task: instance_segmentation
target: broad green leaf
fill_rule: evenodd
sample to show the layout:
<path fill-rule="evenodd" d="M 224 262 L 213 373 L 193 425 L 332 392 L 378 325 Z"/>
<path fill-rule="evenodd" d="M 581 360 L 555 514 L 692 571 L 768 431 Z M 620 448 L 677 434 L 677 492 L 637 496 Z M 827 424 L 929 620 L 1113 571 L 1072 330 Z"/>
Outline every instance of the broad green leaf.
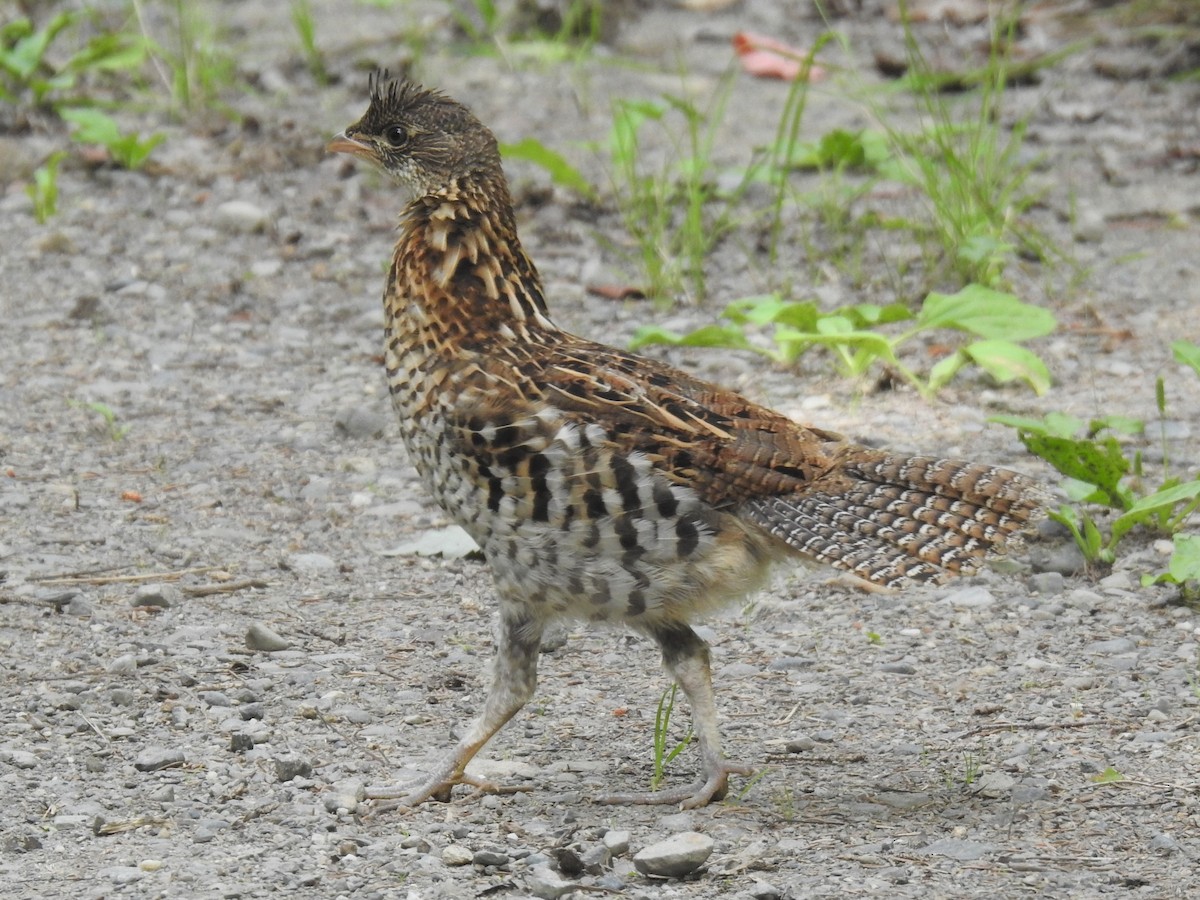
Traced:
<path fill-rule="evenodd" d="M 1124 509 L 1129 505 L 1123 499 L 1127 493 L 1121 489 L 1119 482 L 1129 469 L 1129 463 L 1116 440 L 1112 437 L 1102 441 L 1078 440 L 1047 435 L 1023 434 L 1022 440 L 1031 451 L 1048 462 L 1064 475 L 1092 484 L 1104 491 L 1108 505 Z"/>
<path fill-rule="evenodd" d="M 882 306 L 874 304 L 860 304 L 840 310 L 854 320 L 858 328 L 866 327 L 911 320 L 915 317 L 913 312 L 903 303 L 893 303 Z"/>
<path fill-rule="evenodd" d="M 78 126 L 71 137 L 82 143 L 108 146 L 120 140 L 121 136 L 117 123 L 102 111 L 92 108 L 73 108 L 60 110 L 62 118 Z"/>
<path fill-rule="evenodd" d="M 1179 362 L 1189 366 L 1200 377 L 1200 346 L 1184 341 L 1178 341 L 1171 344 L 1174 358 Z"/>
<path fill-rule="evenodd" d="M 959 350 L 941 360 L 932 367 L 929 374 L 929 386 L 932 391 L 936 392 L 950 382 L 953 378 L 970 360 L 965 353 Z"/>
<path fill-rule="evenodd" d="M 1041 420 L 1004 414 L 990 417 L 989 421 L 1010 426 L 1031 434 L 1071 439 L 1085 427 L 1083 420 L 1063 413 L 1053 412 L 1048 414 Z"/>
<path fill-rule="evenodd" d="M 590 199 L 595 196 L 595 191 L 585 177 L 560 154 L 533 138 L 527 138 L 519 142 L 500 144 L 502 156 L 514 159 L 522 159 L 533 163 L 547 172 L 554 183 L 574 191 L 582 196 Z"/>
<path fill-rule="evenodd" d="M 721 315 L 739 324 L 764 325 L 774 323 L 791 325 L 801 330 L 814 330 L 819 313 L 815 303 L 810 302 L 796 303 L 783 301 L 778 295 L 772 294 L 739 299 L 730 304 Z"/>
<path fill-rule="evenodd" d="M 1043 361 L 1031 351 L 1007 340 L 985 340 L 972 343 L 963 350 L 973 361 L 1001 383 L 1019 379 L 1025 381 L 1038 395 L 1042 395 L 1050 388 L 1051 380 L 1049 372 Z"/>
<path fill-rule="evenodd" d="M 1122 517 L 1131 516 L 1140 516 L 1162 510 L 1174 508 L 1177 504 L 1195 499 L 1200 496 L 1200 480 L 1193 480 L 1158 491 L 1141 498 L 1130 507 Z"/>
<path fill-rule="evenodd" d="M 1179 583 L 1191 580 L 1200 580 L 1200 535 L 1176 535 L 1174 539 L 1174 549 L 1168 567 L 1168 573 Z"/>
<path fill-rule="evenodd" d="M 1018 341 L 1050 334 L 1056 326 L 1056 319 L 1049 311 L 1022 302 L 1014 296 L 972 283 L 952 296 L 933 292 L 925 300 L 917 318 L 926 327 L 950 328 L 969 332 L 982 338 Z"/>
<path fill-rule="evenodd" d="M 1094 435 L 1103 430 L 1109 430 L 1120 434 L 1133 435 L 1142 435 L 1145 430 L 1145 424 L 1142 420 L 1118 415 L 1107 415 L 1090 421 L 1088 427 L 1088 435 Z"/>
<path fill-rule="evenodd" d="M 677 346 L 720 347 L 739 349 L 753 349 L 739 328 L 713 324 L 705 326 L 683 335 L 653 325 L 643 326 L 637 329 L 630 342 L 630 349 L 635 349 L 652 344 L 661 344 Z"/>

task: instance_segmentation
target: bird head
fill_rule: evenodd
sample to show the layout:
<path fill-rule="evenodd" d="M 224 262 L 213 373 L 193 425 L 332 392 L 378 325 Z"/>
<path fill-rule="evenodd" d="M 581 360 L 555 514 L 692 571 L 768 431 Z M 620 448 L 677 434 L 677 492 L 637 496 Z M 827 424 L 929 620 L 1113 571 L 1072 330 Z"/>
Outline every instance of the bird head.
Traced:
<path fill-rule="evenodd" d="M 363 116 L 335 137 L 327 146 L 328 151 L 346 153 L 365 159 L 408 187 L 417 197 L 440 193 L 462 185 L 464 181 L 490 182 L 503 176 L 496 138 L 466 107 L 438 91 L 427 89 L 417 84 L 391 79 L 385 69 L 370 78 L 370 104 Z"/>

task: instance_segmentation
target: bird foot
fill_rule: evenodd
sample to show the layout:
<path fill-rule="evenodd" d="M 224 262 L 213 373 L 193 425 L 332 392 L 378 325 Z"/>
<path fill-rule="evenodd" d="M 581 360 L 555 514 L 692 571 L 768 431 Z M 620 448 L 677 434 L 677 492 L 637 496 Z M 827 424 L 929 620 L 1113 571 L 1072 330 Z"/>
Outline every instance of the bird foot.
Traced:
<path fill-rule="evenodd" d="M 365 791 L 366 799 L 377 801 L 372 812 L 376 814 L 397 809 L 410 809 L 430 799 L 445 803 L 450 802 L 453 787 L 459 784 L 469 785 L 476 790 L 460 799 L 470 800 L 486 794 L 509 794 L 532 791 L 531 787 L 523 785 L 500 785 L 486 779 L 464 773 L 447 777 L 435 776 L 414 786 L 368 786 Z"/>
<path fill-rule="evenodd" d="M 756 772 L 752 767 L 723 760 L 710 769 L 706 775 L 689 786 L 671 790 L 612 794 L 602 796 L 598 799 L 599 803 L 618 805 L 677 805 L 682 809 L 698 808 L 723 799 L 727 795 L 729 775 L 751 776 Z"/>

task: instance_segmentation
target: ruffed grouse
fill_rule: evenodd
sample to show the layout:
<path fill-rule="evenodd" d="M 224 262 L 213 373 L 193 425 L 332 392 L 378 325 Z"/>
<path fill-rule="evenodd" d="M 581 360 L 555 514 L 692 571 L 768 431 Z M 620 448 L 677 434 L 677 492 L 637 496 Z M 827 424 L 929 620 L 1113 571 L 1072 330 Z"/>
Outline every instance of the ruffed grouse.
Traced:
<path fill-rule="evenodd" d="M 623 624 L 656 640 L 668 671 L 688 695 L 704 771 L 698 782 L 684 790 L 609 797 L 615 802 L 658 802 L 700 806 L 725 795 L 729 774 L 749 771 L 723 758 L 712 691 L 708 647 L 688 623 L 758 587 L 772 560 L 801 558 L 831 564 L 877 585 L 894 586 L 973 570 L 1037 514 L 1040 494 L 1034 482 L 1012 471 L 963 461 L 890 455 L 792 420 L 669 366 L 566 333 L 551 321 L 538 272 L 521 247 L 496 140 L 467 108 L 444 94 L 382 75 L 372 79 L 367 112 L 329 144 L 329 150 L 363 157 L 409 188 L 413 197 L 404 210 L 384 294 L 386 375 L 408 453 L 433 498 L 479 543 L 492 569 L 501 612 L 494 675 L 484 711 L 426 780 L 410 787 L 375 789 L 371 794 L 409 807 L 432 797 L 445 800 L 458 782 L 498 789 L 464 773 L 470 759 L 530 699 L 535 687 L 538 650 L 546 623 L 564 617 Z"/>

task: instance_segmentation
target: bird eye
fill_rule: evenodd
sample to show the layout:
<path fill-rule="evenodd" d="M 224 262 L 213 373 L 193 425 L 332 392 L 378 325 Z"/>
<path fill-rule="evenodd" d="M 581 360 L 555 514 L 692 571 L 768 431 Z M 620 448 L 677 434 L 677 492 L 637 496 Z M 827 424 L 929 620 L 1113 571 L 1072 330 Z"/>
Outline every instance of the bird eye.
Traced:
<path fill-rule="evenodd" d="M 408 139 L 408 132 L 403 126 L 393 125 L 385 129 L 384 134 L 385 139 L 391 147 L 398 148 L 404 145 Z"/>

